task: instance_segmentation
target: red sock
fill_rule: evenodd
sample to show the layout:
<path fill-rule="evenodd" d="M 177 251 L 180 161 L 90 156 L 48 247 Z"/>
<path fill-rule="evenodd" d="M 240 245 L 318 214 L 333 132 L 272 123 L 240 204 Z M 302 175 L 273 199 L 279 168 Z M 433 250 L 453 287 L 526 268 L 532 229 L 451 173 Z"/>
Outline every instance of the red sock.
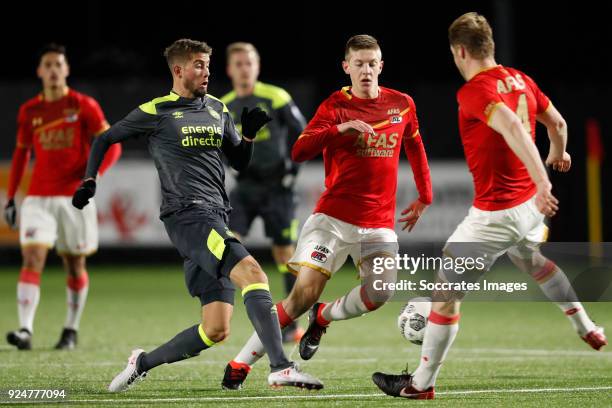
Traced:
<path fill-rule="evenodd" d="M 434 311 L 431 311 L 428 320 L 432 322 L 433 323 L 440 325 L 450 325 L 455 324 L 459 321 L 460 317 L 460 313 L 450 317 L 439 314 Z"/>
<path fill-rule="evenodd" d="M 27 283 L 35 285 L 40 286 L 40 284 L 41 274 L 38 272 L 30 269 L 24 268 L 22 268 L 20 272 L 19 281 L 19 282 L 23 283 Z"/>
<path fill-rule="evenodd" d="M 294 319 L 289 316 L 284 309 L 282 302 L 278 302 L 276 305 L 280 328 L 282 329 L 290 325 L 294 320 Z"/>
<path fill-rule="evenodd" d="M 67 287 L 76 292 L 80 291 L 82 289 L 86 286 L 88 285 L 88 274 L 85 270 L 80 276 L 74 277 L 70 275 L 68 275 L 67 280 Z"/>
<path fill-rule="evenodd" d="M 317 313 L 316 320 L 319 325 L 326 327 L 330 324 L 330 321 L 326 320 L 322 315 L 322 313 L 323 309 L 329 304 L 321 304 L 323 305 L 319 306 Z"/>

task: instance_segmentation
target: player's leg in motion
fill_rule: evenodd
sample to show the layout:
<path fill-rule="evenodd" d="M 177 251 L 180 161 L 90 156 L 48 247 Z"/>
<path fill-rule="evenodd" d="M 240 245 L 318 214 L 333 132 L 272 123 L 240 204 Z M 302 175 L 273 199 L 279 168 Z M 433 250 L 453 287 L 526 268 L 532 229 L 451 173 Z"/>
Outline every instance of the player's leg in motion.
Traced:
<path fill-rule="evenodd" d="M 274 309 L 269 289 L 267 277 L 259 265 L 251 255 L 236 265 L 230 274 L 230 279 L 241 289 L 244 302 L 248 315 L 270 358 L 270 365 L 273 371 L 283 369 L 291 366 L 291 364 L 284 354 L 282 347 L 281 334 L 278 320 L 278 316 Z"/>
<path fill-rule="evenodd" d="M 266 275 L 252 256 L 247 256 L 232 268 L 229 278 L 241 289 L 248 315 L 259 336 L 263 339 L 264 350 L 270 355 L 270 366 L 272 370 L 268 380 L 271 385 L 284 385 L 308 388 L 322 388 L 321 383 L 313 377 L 300 371 L 286 357 L 282 348 L 281 335 L 278 319 L 273 306 Z M 128 361 L 127 367 L 110 383 L 109 390 L 114 392 L 127 390 L 132 384 L 146 376 L 148 371 L 164 363 L 171 363 L 196 356 L 202 351 L 227 338 L 230 331 L 230 322 L 233 306 L 226 301 L 215 301 L 202 306 L 202 323 L 188 328 L 163 345 L 148 353 L 140 349 L 134 350 Z M 230 245 L 241 245 L 233 241 Z"/>
<path fill-rule="evenodd" d="M 21 249 L 23 262 L 17 286 L 17 306 L 20 329 L 7 333 L 7 341 L 21 350 L 27 350 L 31 349 L 31 339 L 33 332 L 33 324 L 36 311 L 40 297 L 40 279 L 45 263 L 48 251 L 47 245 L 30 244 L 23 245 Z"/>
<path fill-rule="evenodd" d="M 512 262 L 522 271 L 529 274 L 538 284 L 543 293 L 563 311 L 580 337 L 594 349 L 599 350 L 608 343 L 602 327 L 596 326 L 590 318 L 581 302 L 579 302 L 576 294 L 563 270 L 552 261 L 541 254 L 539 250 L 522 245 L 509 249 L 508 255 Z"/>
<path fill-rule="evenodd" d="M 114 378 L 109 387 L 109 391 L 114 392 L 125 391 L 138 381 L 144 378 L 150 370 L 163 364 L 169 364 L 199 355 L 204 350 L 225 339 L 229 334 L 233 305 L 220 301 L 215 301 L 202 306 L 202 323 L 190 327 L 179 333 L 169 341 L 148 353 L 141 349 L 133 350 L 126 368 Z"/>
<path fill-rule="evenodd" d="M 67 286 L 66 290 L 67 298 L 67 312 L 63 330 L 59 341 L 54 348 L 58 349 L 72 349 L 76 347 L 77 343 L 77 334 L 82 314 L 85 306 L 89 288 L 89 280 L 86 268 L 86 257 L 83 255 L 62 255 L 64 267 L 67 273 Z"/>
<path fill-rule="evenodd" d="M 442 364 L 457 334 L 459 327 L 459 317 L 460 301 L 451 298 L 448 302 L 432 302 L 432 310 L 428 319 L 427 328 L 428 335 L 424 339 L 421 352 L 421 357 L 419 365 L 413 374 L 413 385 L 416 390 L 427 390 L 433 387 L 440 370 Z"/>
<path fill-rule="evenodd" d="M 395 283 L 397 275 L 397 270 L 394 266 L 390 268 L 383 268 L 384 260 L 390 257 L 387 253 L 375 254 L 363 259 L 360 264 L 360 272 L 362 283 L 352 289 L 345 295 L 329 303 L 316 303 L 309 314 L 309 326 L 300 343 L 300 354 L 303 359 L 308 360 L 315 354 L 318 349 L 322 335 L 332 321 L 345 320 L 355 318 L 378 309 L 393 297 L 394 291 L 382 283 Z M 375 261 L 377 266 L 380 270 L 375 269 Z M 374 281 L 379 281 L 375 286 Z"/>
<path fill-rule="evenodd" d="M 310 308 L 320 296 L 327 282 L 328 277 L 319 271 L 303 265 L 300 269 L 296 282 L 288 297 L 275 305 L 278 317 L 278 323 L 281 329 L 288 326 Z M 267 351 L 256 330 L 235 358 L 227 365 L 222 384 L 225 389 L 239 389 L 244 381 L 251 368 Z"/>
<path fill-rule="evenodd" d="M 290 244 L 286 245 L 282 245 L 272 244 L 272 255 L 277 267 L 277 269 L 282 277 L 285 293 L 285 297 L 289 295 L 296 281 L 296 276 L 288 270 L 287 264 L 293 255 L 295 250 L 293 245 Z M 291 324 L 284 328 L 282 333 L 283 337 L 283 342 L 299 341 L 304 331 L 298 326 L 297 321 L 293 321 Z"/>
<path fill-rule="evenodd" d="M 380 308 L 383 305 L 393 296 L 394 292 L 385 285 L 381 286 L 377 284 L 375 289 L 374 281 L 381 281 L 385 283 L 395 283 L 398 270 L 394 267 L 375 272 L 374 263 L 379 264 L 378 260 L 382 260 L 381 266 L 389 256 L 384 254 L 380 256 L 374 255 L 362 261 L 360 266 L 362 279 L 362 284 L 355 287 L 345 295 L 338 299 L 330 303 L 322 304 L 318 318 L 319 323 L 325 325 L 332 321 L 351 319 Z"/>
<path fill-rule="evenodd" d="M 285 324 L 288 316 L 282 304 L 274 306 L 272 300 L 269 289 L 267 277 L 257 262 L 252 256 L 248 256 L 238 263 L 230 273 L 230 278 L 241 290 L 248 316 L 255 329 L 256 333 L 269 357 L 272 372 L 268 378 L 268 384 L 273 385 L 285 385 L 316 389 L 322 388 L 322 384 L 315 378 L 307 374 L 299 372 L 295 364 L 287 359 L 282 346 L 280 317 Z"/>
<path fill-rule="evenodd" d="M 434 386 L 442 365 L 454 341 L 459 329 L 459 318 L 460 302 L 464 294 L 460 292 L 448 291 L 432 291 L 432 307 L 428 320 L 421 350 L 421 354 L 418 368 L 411 374 L 406 372 L 399 375 L 386 374 L 379 372 L 374 373 L 372 377 L 374 383 L 388 395 L 414 399 L 434 399 Z M 486 259 L 483 269 L 475 270 L 471 273 L 458 273 L 452 269 L 441 269 L 436 276 L 436 282 L 477 282 L 484 272 L 488 271 L 498 257 L 505 253 L 510 245 L 509 240 L 502 237 L 493 242 L 483 242 L 474 232 L 491 235 L 495 233 L 501 236 L 506 229 L 497 230 L 498 222 L 492 219 L 492 225 L 483 225 L 488 222 L 488 218 L 483 218 L 479 212 L 471 210 L 470 214 L 457 228 L 448 240 L 444 250 L 444 258 L 477 258 Z M 480 230 L 476 231 L 472 226 L 478 222 L 482 225 Z"/>
<path fill-rule="evenodd" d="M 296 276 L 289 271 L 288 263 L 295 253 L 295 244 L 297 237 L 299 221 L 295 217 L 296 204 L 294 198 L 294 193 L 288 189 L 280 188 L 275 188 L 268 193 L 268 197 L 260 203 L 259 214 L 263 218 L 266 235 L 272 239 L 272 244 L 271 253 L 284 284 L 285 296 L 283 297 L 288 297 L 296 281 Z M 298 325 L 298 321 L 295 321 L 283 329 L 283 342 L 298 342 L 305 331 Z"/>
<path fill-rule="evenodd" d="M 389 395 L 414 399 L 433 399 L 435 382 L 448 352 L 453 343 L 459 328 L 458 324 L 460 304 L 459 300 L 450 294 L 434 294 L 432 298 L 442 300 L 441 296 L 448 297 L 446 301 L 433 302 L 427 325 L 426 334 L 423 341 L 419 366 L 412 374 L 404 373 L 397 375 L 386 374 L 378 372 L 373 374 L 372 380 L 379 388 Z"/>

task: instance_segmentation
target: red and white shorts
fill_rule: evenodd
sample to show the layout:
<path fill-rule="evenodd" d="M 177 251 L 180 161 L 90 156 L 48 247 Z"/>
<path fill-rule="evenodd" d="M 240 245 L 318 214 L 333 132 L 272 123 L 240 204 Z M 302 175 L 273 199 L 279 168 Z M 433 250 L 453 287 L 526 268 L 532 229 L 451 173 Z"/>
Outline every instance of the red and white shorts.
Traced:
<path fill-rule="evenodd" d="M 548 234 L 548 228 L 544 222 L 545 216 L 539 212 L 535 204 L 535 195 L 532 198 L 514 207 L 503 210 L 493 211 L 485 211 L 471 206 L 468 214 L 448 239 L 445 248 L 445 254 L 453 257 L 464 256 L 485 256 L 487 269 L 502 255 L 507 252 L 522 259 L 531 259 L 534 254 L 538 252 L 541 244 L 547 240 Z"/>
<path fill-rule="evenodd" d="M 98 247 L 98 231 L 96 206 L 92 199 L 81 211 L 71 205 L 71 196 L 27 196 L 22 203 L 20 214 L 20 242 L 21 246 L 37 244 L 46 246 L 50 248 L 54 246 L 59 254 L 88 255 L 96 251 Z"/>
<path fill-rule="evenodd" d="M 381 254 L 394 257 L 398 251 L 397 234 L 390 228 L 364 228 L 340 220 L 322 213 L 314 213 L 308 218 L 301 231 L 299 236 L 295 253 L 288 263 L 288 268 L 294 273 L 299 272 L 300 266 L 306 266 L 319 271 L 329 278 L 343 266 L 349 254 L 358 269 L 363 259 L 375 255 Z"/>

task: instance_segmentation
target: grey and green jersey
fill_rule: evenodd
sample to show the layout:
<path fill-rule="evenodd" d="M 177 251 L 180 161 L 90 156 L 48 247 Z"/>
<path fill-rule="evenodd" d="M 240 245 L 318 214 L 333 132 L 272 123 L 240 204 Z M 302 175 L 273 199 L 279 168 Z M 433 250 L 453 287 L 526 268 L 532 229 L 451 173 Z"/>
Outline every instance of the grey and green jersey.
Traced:
<path fill-rule="evenodd" d="M 161 217 L 192 205 L 197 205 L 210 208 L 230 209 L 228 197 L 225 190 L 225 174 L 221 153 L 225 154 L 233 168 L 241 170 L 247 167 L 252 153 L 252 143 L 243 141 L 224 103 L 209 95 L 195 99 L 184 98 L 172 92 L 167 95 L 153 100 L 138 107 L 96 139 L 91 151 L 86 173 L 86 177 L 95 177 L 105 152 L 111 144 L 129 138 L 143 135 L 147 137 L 149 150 L 158 172 L 162 191 Z"/>
<path fill-rule="evenodd" d="M 249 166 L 248 173 L 240 174 L 239 179 L 247 178 L 251 180 L 266 182 L 275 181 L 280 181 L 285 172 L 293 171 L 297 173 L 297 165 L 291 161 L 291 148 L 305 127 L 305 119 L 291 97 L 284 89 L 257 81 L 255 85 L 253 94 L 245 97 L 238 97 L 233 91 L 220 98 L 228 107 L 236 124 L 240 129 L 240 116 L 244 107 L 251 109 L 257 106 L 264 110 L 274 119 L 258 131 L 254 146 L 253 159 Z"/>

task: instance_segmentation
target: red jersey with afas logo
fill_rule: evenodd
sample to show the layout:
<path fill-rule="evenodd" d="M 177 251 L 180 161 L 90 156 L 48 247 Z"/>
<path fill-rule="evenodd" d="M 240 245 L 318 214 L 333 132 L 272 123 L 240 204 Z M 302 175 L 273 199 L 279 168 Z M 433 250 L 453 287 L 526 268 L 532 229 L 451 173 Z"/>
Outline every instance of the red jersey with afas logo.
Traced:
<path fill-rule="evenodd" d="M 478 73 L 458 91 L 457 96 L 459 107 L 459 129 L 468 166 L 473 177 L 475 192 L 474 207 L 487 211 L 503 210 L 523 203 L 535 194 L 536 188 L 529 175 L 526 167 L 510 148 L 502 136 L 489 126 L 490 117 L 499 104 L 505 104 L 518 115 L 528 133 L 535 139 L 536 115 L 545 111 L 550 106 L 550 101 L 531 78 L 518 70 L 500 65 Z"/>
<path fill-rule="evenodd" d="M 368 228 L 394 228 L 398 166 L 402 142 L 410 162 L 421 201 L 430 205 L 432 197 L 429 169 L 425 152 L 421 139 L 415 105 L 411 97 L 398 91 L 381 87 L 377 99 L 361 99 L 352 94 L 350 88 L 346 87 L 334 93 L 320 105 L 315 115 L 294 145 L 291 157 L 298 162 L 311 159 L 322 151 L 325 165 L 325 191 L 320 198 L 314 212 L 320 212 L 357 226 Z M 365 134 L 354 131 L 340 134 L 336 125 L 357 119 L 369 124 L 375 129 L 375 134 Z"/>
<path fill-rule="evenodd" d="M 69 89 L 67 94 L 59 100 L 51 102 L 45 101 L 42 94 L 29 100 L 20 107 L 18 118 L 17 146 L 29 149 L 33 147 L 35 156 L 35 165 L 27 195 L 44 196 L 72 196 L 84 176 L 93 136 L 106 129 L 108 124 L 98 103 L 91 97 Z"/>

